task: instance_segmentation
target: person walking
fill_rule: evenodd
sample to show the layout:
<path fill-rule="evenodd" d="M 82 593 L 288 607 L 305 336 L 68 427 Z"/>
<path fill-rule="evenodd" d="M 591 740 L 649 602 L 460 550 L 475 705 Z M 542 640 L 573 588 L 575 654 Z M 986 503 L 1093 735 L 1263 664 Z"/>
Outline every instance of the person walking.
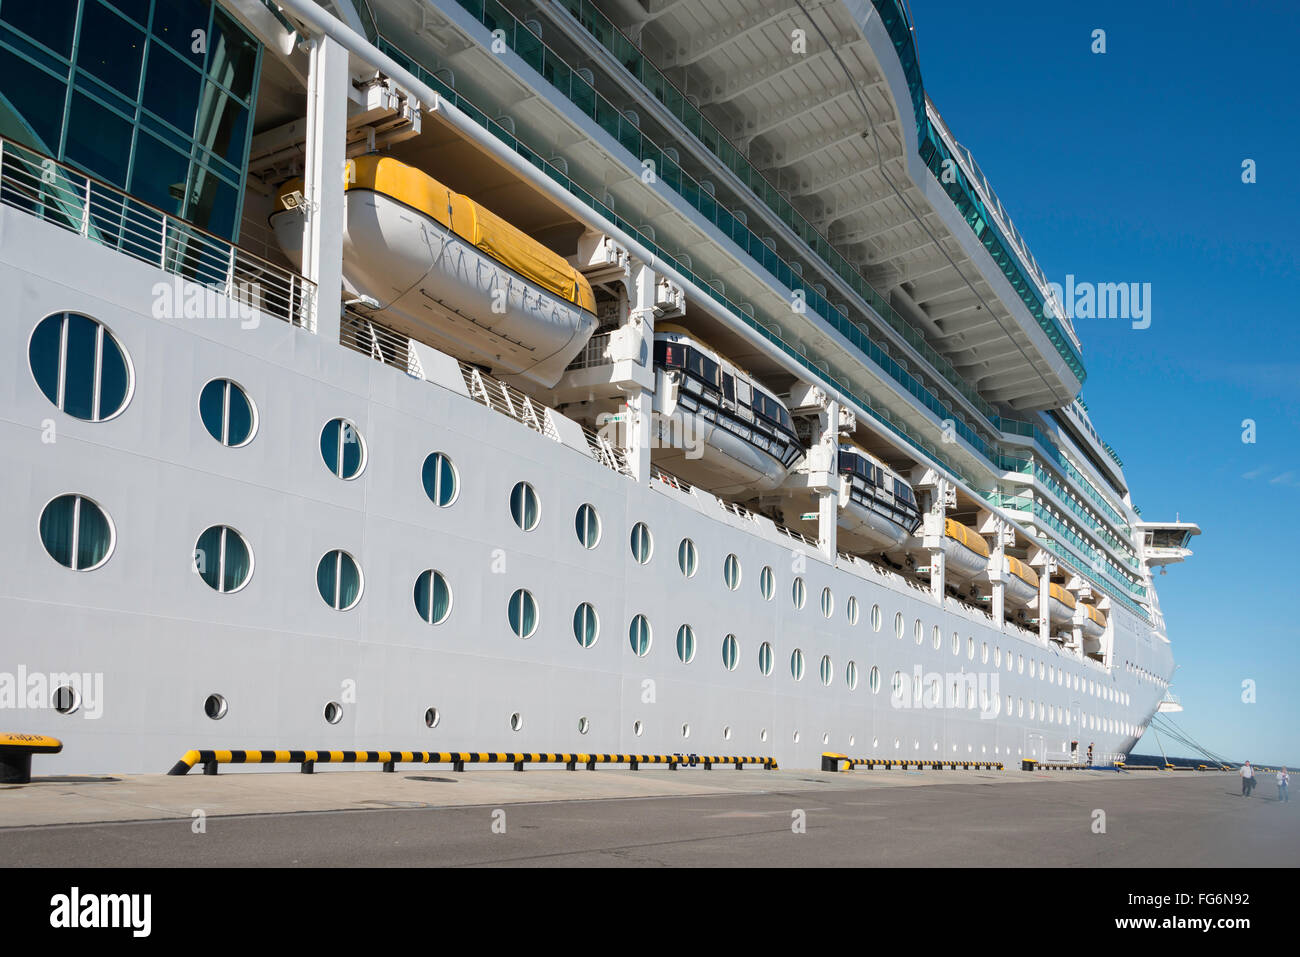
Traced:
<path fill-rule="evenodd" d="M 1289 802 L 1288 788 L 1289 780 L 1289 775 L 1286 768 L 1283 767 L 1278 770 L 1277 775 L 1278 798 L 1279 802 Z"/>
<path fill-rule="evenodd" d="M 1087 766 L 1092 768 L 1093 764 L 1093 743 L 1090 743 L 1087 750 Z"/>
<path fill-rule="evenodd" d="M 1240 772 L 1242 783 L 1242 796 L 1249 797 L 1254 785 L 1254 771 L 1249 761 L 1246 761 L 1241 767 Z"/>

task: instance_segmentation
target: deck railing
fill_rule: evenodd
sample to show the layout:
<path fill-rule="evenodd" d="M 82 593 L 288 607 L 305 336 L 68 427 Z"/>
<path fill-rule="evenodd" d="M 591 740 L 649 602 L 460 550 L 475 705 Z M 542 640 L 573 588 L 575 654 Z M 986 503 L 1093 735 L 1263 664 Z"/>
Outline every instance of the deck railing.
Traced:
<path fill-rule="evenodd" d="M 315 285 L 304 278 L 105 183 L 0 136 L 0 203 L 28 214 L 213 291 L 233 301 L 242 313 L 246 310 L 270 316 L 310 330 L 315 328 Z M 195 308 L 206 314 L 219 306 L 194 297 L 194 303 L 170 301 L 177 315 L 190 315 Z"/>

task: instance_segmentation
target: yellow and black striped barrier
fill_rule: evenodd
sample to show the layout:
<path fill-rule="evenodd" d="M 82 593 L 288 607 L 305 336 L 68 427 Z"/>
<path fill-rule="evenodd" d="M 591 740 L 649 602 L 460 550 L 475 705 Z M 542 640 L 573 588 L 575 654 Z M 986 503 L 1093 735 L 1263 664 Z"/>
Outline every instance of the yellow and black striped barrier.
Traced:
<path fill-rule="evenodd" d="M 1022 770 L 1030 771 L 1077 770 L 1106 770 L 1103 765 L 1052 763 L 1040 762 L 1034 759 L 1022 759 Z M 1117 762 L 1114 767 L 1123 767 Z"/>
<path fill-rule="evenodd" d="M 455 772 L 464 772 L 466 764 L 512 764 L 515 771 L 523 771 L 527 764 L 564 764 L 567 770 L 576 770 L 579 764 L 592 771 L 600 764 L 627 764 L 631 770 L 638 770 L 641 765 L 667 765 L 672 771 L 682 767 L 703 767 L 710 770 L 715 765 L 732 766 L 741 771 L 747 765 L 758 765 L 767 770 L 777 770 L 777 762 L 770 756 L 721 756 L 688 754 L 682 755 L 487 752 L 367 751 L 342 750 L 190 750 L 169 770 L 168 775 L 185 775 L 196 765 L 202 765 L 204 775 L 216 775 L 221 764 L 298 764 L 302 773 L 313 773 L 316 764 L 381 764 L 383 772 L 394 772 L 396 764 L 449 764 Z"/>
<path fill-rule="evenodd" d="M 970 770 L 1004 770 L 1002 762 L 974 761 L 959 761 L 916 759 L 851 758 L 843 754 L 824 752 L 822 756 L 822 770 L 831 772 L 848 771 L 861 767 L 871 770 L 876 768 L 909 770 L 914 767 L 918 770 Z"/>

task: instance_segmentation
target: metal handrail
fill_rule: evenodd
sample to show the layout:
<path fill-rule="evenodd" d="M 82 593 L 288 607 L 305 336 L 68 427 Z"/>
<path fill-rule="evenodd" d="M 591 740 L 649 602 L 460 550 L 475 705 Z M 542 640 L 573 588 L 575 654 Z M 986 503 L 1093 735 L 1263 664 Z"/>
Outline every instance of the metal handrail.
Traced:
<path fill-rule="evenodd" d="M 213 291 L 240 306 L 315 331 L 316 285 L 309 280 L 90 175 L 0 136 L 0 203 L 23 212 Z M 172 302 L 178 314 L 188 315 L 182 303 Z M 203 310 L 224 306 L 202 303 Z M 182 292 L 188 301 L 193 291 Z"/>

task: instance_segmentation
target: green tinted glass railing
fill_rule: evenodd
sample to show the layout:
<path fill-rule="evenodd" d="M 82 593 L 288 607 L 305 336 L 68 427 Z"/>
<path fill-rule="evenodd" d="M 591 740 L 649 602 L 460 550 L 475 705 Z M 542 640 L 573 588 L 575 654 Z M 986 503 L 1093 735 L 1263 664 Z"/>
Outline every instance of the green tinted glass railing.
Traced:
<path fill-rule="evenodd" d="M 1036 519 L 1046 524 L 1078 552 L 1086 557 L 1087 567 L 1103 575 L 1116 586 L 1139 597 L 1145 597 L 1146 589 L 1119 574 L 1119 570 L 1110 559 L 1062 523 L 1038 503 L 1034 502 L 1032 506 L 1032 512 Z"/>
<path fill-rule="evenodd" d="M 1077 501 L 1070 496 L 1065 488 L 1040 466 L 1034 465 L 1034 475 L 1053 495 L 1056 500 L 1084 522 L 1096 534 L 1104 540 L 1112 547 L 1124 554 L 1124 562 L 1136 571 L 1140 569 L 1140 565 L 1130 546 L 1098 521 L 1096 517 L 1087 512 Z"/>
<path fill-rule="evenodd" d="M 664 151 L 648 138 L 626 114 L 596 91 L 584 78 L 567 66 L 540 38 L 495 0 L 460 0 L 462 6 L 474 15 L 489 29 L 503 34 L 504 42 L 576 105 L 589 105 L 583 112 L 639 160 L 665 164 L 658 177 L 774 276 L 780 285 L 791 291 L 791 305 L 796 304 L 796 292 L 802 301 L 798 306 L 812 310 L 939 419 L 951 423 L 953 430 L 990 461 L 995 454 L 991 434 L 987 440 L 870 338 L 863 324 L 854 321 L 814 288 L 810 288 L 799 273 L 778 255 L 701 184 L 675 164 L 667 163 Z"/>
<path fill-rule="evenodd" d="M 827 238 L 808 222 L 763 174 L 693 105 L 589 0 L 559 0 L 579 22 L 599 42 L 759 198 L 830 266 L 894 326 L 909 331 L 909 343 L 915 337 L 930 352 L 925 356 L 970 399 L 986 415 L 994 414 L 977 392 L 904 321 L 833 248 Z M 963 176 L 958 180 L 942 184 L 1023 301 L 1081 383 L 1087 377 L 1080 356 L 1058 323 L 1044 309 L 1043 301 L 1025 275 L 1011 246 L 985 214 L 982 202 Z M 918 145 L 923 144 L 930 129 L 925 106 L 925 96 L 910 28 L 902 9 L 894 0 L 872 0 L 893 43 L 907 80 L 918 131 Z M 972 219 L 971 210 L 980 214 Z"/>

